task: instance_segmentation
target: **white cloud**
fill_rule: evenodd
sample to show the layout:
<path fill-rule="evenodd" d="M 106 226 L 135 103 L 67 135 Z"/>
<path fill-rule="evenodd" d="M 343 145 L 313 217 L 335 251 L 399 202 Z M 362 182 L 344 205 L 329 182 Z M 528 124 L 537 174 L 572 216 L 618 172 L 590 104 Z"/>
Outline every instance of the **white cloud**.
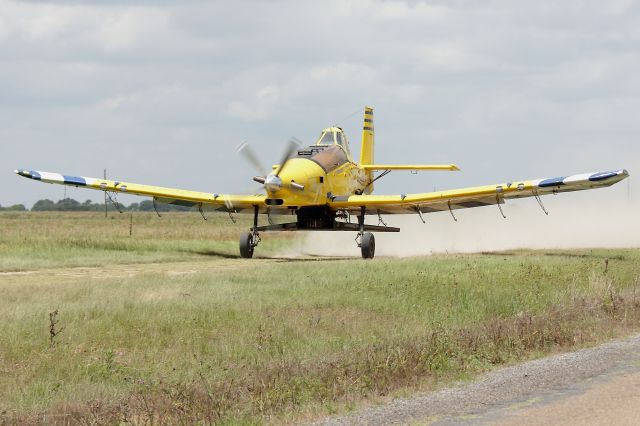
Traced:
<path fill-rule="evenodd" d="M 269 117 L 270 113 L 276 108 L 281 97 L 279 88 L 274 85 L 270 85 L 261 88 L 254 94 L 253 99 L 246 101 L 231 101 L 228 106 L 228 112 L 229 116 L 238 118 L 249 121 L 259 120 L 263 120 Z"/>
<path fill-rule="evenodd" d="M 242 190 L 250 174 L 232 152 L 241 140 L 259 141 L 258 150 L 270 157 L 291 134 L 310 141 L 324 128 L 366 104 L 376 107 L 377 159 L 388 161 L 456 161 L 464 168 L 461 174 L 390 175 L 377 186 L 377 191 L 402 192 L 485 183 L 498 180 L 621 166 L 640 170 L 637 112 L 640 108 L 640 12 L 638 2 L 622 1 L 513 2 L 505 0 L 402 1 L 358 0 L 319 2 L 304 1 L 200 2 L 103 1 L 42 3 L 0 0 L 0 145 L 0 170 L 30 167 L 85 175 L 106 167 L 123 178 L 202 189 L 205 184 L 219 191 Z M 0 203 L 28 202 L 51 195 L 51 187 L 17 179 L 11 173 L 0 174 L 0 185 L 7 189 Z M 342 123 L 357 153 L 360 119 L 357 113 Z"/>
<path fill-rule="evenodd" d="M 398 1 L 372 0 L 370 1 L 359 2 L 356 13 L 360 13 L 369 18 L 373 19 L 376 25 L 380 25 L 386 21 L 395 21 L 403 25 L 407 20 L 412 21 L 418 21 L 424 25 L 428 25 L 436 22 L 440 22 L 447 18 L 450 9 L 442 5 L 430 4 L 426 2 L 412 2 Z"/>
<path fill-rule="evenodd" d="M 144 47 L 150 40 L 154 40 L 153 45 L 158 38 L 166 38 L 169 26 L 170 11 L 165 9 L 145 8 L 135 7 L 137 8 L 129 8 L 113 13 L 109 13 L 102 18 L 97 31 L 100 42 L 106 51 L 117 50 L 123 50 Z"/>
<path fill-rule="evenodd" d="M 23 4 L 11 1 L 2 1 L 0 4 L 0 34 L 3 39 L 12 39 L 23 40 L 31 42 L 36 42 L 60 37 L 69 31 L 70 24 L 74 19 L 82 13 L 79 10 L 69 6 L 42 5 L 32 4 Z"/>

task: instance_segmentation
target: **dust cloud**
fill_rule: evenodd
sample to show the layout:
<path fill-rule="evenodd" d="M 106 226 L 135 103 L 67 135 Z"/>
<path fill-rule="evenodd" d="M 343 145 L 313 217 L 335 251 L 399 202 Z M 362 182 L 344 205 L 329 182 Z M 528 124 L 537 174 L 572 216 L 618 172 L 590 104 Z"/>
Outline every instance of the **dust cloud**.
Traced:
<path fill-rule="evenodd" d="M 401 233 L 375 233 L 376 243 L 376 256 L 404 257 L 444 253 L 463 253 L 528 248 L 534 249 L 551 248 L 611 248 L 640 247 L 640 203 L 633 203 L 628 196 L 605 197 L 562 194 L 541 198 L 550 215 L 546 216 L 534 199 L 508 201 L 503 207 L 506 219 L 502 218 L 497 206 L 486 207 L 454 211 L 457 222 L 453 219 L 448 211 L 423 215 L 427 224 L 422 223 L 418 215 L 393 215 L 383 216 L 383 220 L 390 226 L 401 227 Z M 284 255 L 359 256 L 360 252 L 354 241 L 355 232 L 309 232 Z M 377 224 L 377 216 L 368 216 L 367 223 Z"/>

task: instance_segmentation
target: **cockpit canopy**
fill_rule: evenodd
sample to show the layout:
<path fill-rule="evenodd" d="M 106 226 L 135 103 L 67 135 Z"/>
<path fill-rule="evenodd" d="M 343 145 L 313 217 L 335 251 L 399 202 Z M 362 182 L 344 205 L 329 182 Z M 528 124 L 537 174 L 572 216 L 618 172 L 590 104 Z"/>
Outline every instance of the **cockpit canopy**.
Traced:
<path fill-rule="evenodd" d="M 321 134 L 316 143 L 316 145 L 333 145 L 335 144 L 340 146 L 344 149 L 347 154 L 349 154 L 349 149 L 348 142 L 346 136 L 341 128 L 337 127 L 331 127 L 323 130 Z"/>
<path fill-rule="evenodd" d="M 308 158 L 320 165 L 327 173 L 350 161 L 350 154 L 347 140 L 342 129 L 337 127 L 331 127 L 323 130 L 315 145 L 297 151 L 297 157 Z"/>

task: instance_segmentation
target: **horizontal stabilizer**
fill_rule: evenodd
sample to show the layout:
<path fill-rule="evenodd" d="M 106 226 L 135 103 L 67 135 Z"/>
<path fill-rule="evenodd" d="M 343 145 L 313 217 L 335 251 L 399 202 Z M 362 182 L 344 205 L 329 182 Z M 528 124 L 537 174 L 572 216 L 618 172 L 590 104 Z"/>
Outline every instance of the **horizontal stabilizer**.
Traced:
<path fill-rule="evenodd" d="M 424 170 L 447 171 L 457 171 L 461 170 L 454 164 L 442 165 L 400 165 L 378 164 L 372 164 L 370 165 L 364 165 L 360 166 L 366 171 L 383 170 Z"/>

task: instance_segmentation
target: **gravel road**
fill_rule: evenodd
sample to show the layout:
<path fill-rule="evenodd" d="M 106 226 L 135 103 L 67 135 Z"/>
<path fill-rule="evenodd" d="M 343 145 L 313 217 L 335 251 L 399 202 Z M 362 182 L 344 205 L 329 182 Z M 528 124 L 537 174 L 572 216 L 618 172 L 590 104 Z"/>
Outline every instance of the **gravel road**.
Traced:
<path fill-rule="evenodd" d="M 527 424 L 640 424 L 640 334 L 622 340 L 614 341 L 592 348 L 553 356 L 502 369 L 486 374 L 475 381 L 435 392 L 406 399 L 397 399 L 385 404 L 364 409 L 343 417 L 331 417 L 315 424 L 320 425 L 356 425 L 429 424 L 443 425 L 460 424 L 468 425 L 491 424 L 518 425 Z"/>

